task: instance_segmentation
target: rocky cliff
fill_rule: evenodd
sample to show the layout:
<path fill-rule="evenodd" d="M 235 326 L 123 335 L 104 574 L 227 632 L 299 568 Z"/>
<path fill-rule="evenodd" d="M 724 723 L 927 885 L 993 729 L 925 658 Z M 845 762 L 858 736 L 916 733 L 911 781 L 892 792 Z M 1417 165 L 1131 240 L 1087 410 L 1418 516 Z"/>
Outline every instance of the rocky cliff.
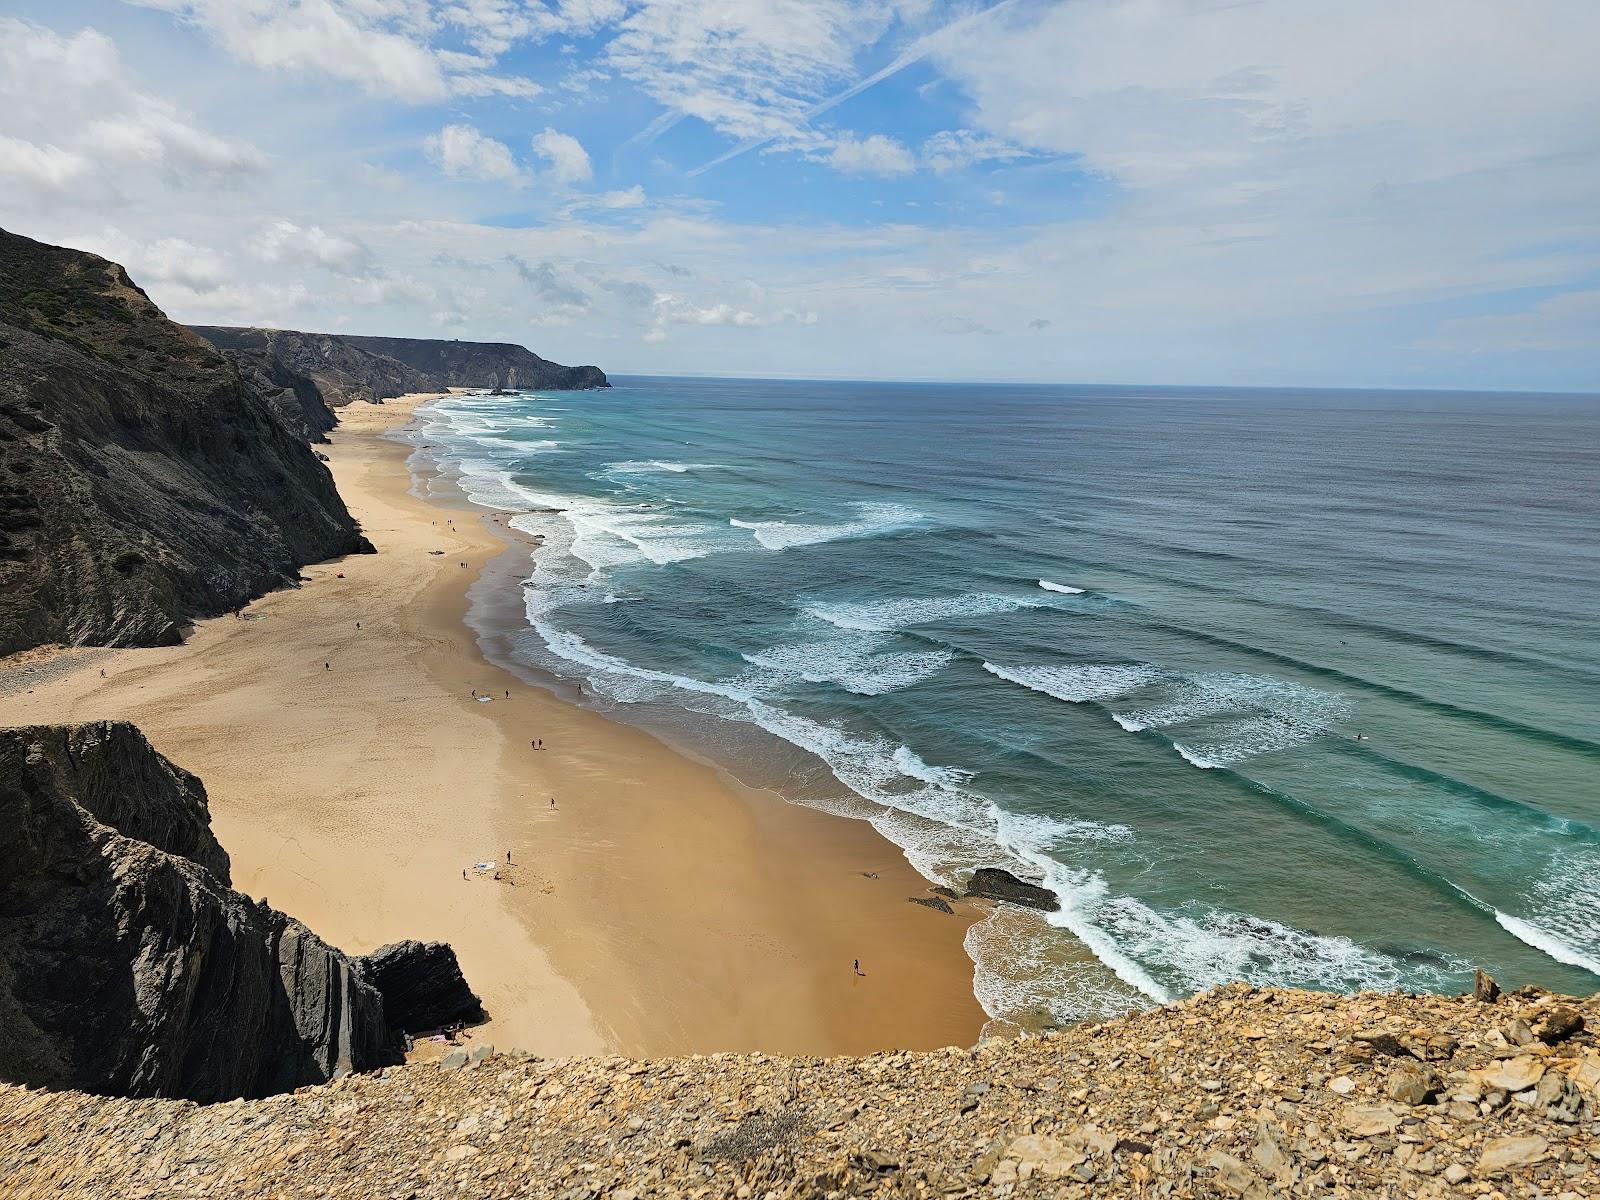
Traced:
<path fill-rule="evenodd" d="M 294 578 L 300 565 L 368 548 L 324 467 L 274 405 L 209 343 L 167 319 L 114 262 L 0 231 L 0 655 L 46 643 L 133 645 L 173 643 L 191 618 L 219 614 Z"/>
<path fill-rule="evenodd" d="M 200 1101 L 263 1096 L 398 1061 L 398 1030 L 418 1032 L 452 1019 L 478 1020 L 483 1015 L 448 945 L 402 942 L 357 959 L 329 946 L 299 922 L 230 888 L 230 860 L 211 832 L 206 792 L 198 779 L 158 755 L 133 725 L 108 723 L 0 730 L 0 1080 L 132 1096 L 182 1097 Z"/>
<path fill-rule="evenodd" d="M 1337 996 L 1232 985 L 1176 1005 L 1030 1039 L 924 1053 L 826 1059 L 731 1054 L 644 1063 L 608 1057 L 550 1062 L 523 1055 L 453 1055 L 438 1064 L 394 1068 L 263 1102 L 211 1107 L 0 1089 L 0 1178 L 15 1197 L 452 1197 L 638 1200 L 643 1197 L 776 1198 L 898 1197 L 1209 1198 L 1329 1197 L 1442 1200 L 1466 1196 L 1580 1199 L 1600 1194 L 1600 1042 L 1600 997 L 1581 1002 L 1527 991 L 1493 1000 L 1400 995 Z"/>
<path fill-rule="evenodd" d="M 379 400 L 413 392 L 443 391 L 451 387 L 562 389 L 571 390 L 609 387 L 604 373 L 594 366 L 569 367 L 544 360 L 521 346 L 509 344 L 310 333 L 283 330 L 197 326 L 193 329 L 244 367 L 272 378 L 297 377 L 312 380 L 328 405 L 338 407 L 356 400 Z"/>
<path fill-rule="evenodd" d="M 162 1095 L 205 1101 L 269 1094 L 397 1061 L 379 992 L 362 979 L 358 965 L 296 921 L 229 888 L 229 859 L 211 833 L 205 791 L 197 779 L 158 756 L 136 729 L 123 723 L 0 730 L 0 1057 L 0 1079 L 126 1095 Z"/>

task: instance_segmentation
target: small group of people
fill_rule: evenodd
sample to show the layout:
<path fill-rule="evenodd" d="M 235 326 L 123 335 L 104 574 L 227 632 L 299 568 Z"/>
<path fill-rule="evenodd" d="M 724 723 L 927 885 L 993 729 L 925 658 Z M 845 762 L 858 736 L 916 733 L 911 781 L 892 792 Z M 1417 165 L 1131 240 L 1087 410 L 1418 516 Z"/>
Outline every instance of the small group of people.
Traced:
<path fill-rule="evenodd" d="M 515 885 L 515 880 L 507 876 L 503 876 L 501 871 L 497 866 L 493 871 L 493 880 L 502 881 Z M 512 851 L 507 849 L 505 861 L 507 866 L 513 865 L 513 858 Z M 475 865 L 475 869 L 481 871 L 490 869 L 490 863 L 480 863 Z M 470 878 L 468 868 L 462 868 L 462 879 L 467 882 Z M 552 798 L 552 806 L 555 804 Z"/>

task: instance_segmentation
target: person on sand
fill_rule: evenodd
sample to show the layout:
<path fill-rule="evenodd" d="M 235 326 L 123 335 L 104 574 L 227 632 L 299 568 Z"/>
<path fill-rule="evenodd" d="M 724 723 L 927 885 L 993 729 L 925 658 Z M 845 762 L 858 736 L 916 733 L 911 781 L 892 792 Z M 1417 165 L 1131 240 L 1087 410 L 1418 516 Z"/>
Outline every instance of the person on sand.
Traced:
<path fill-rule="evenodd" d="M 466 869 L 464 867 L 462 870 L 462 877 L 464 881 L 468 878 Z"/>
<path fill-rule="evenodd" d="M 501 881 L 502 878 L 500 870 L 496 870 L 493 877 L 495 881 Z"/>
<path fill-rule="evenodd" d="M 865 973 L 862 971 L 859 959 L 855 959 L 853 965 L 854 974 L 859 977 L 865 977 Z"/>
<path fill-rule="evenodd" d="M 550 799 L 550 807 L 553 811 L 556 807 L 556 800 L 553 796 Z"/>
<path fill-rule="evenodd" d="M 507 864 L 512 864 L 512 852 L 508 849 L 506 853 L 506 860 Z"/>
<path fill-rule="evenodd" d="M 325 670 L 331 671 L 331 663 L 325 661 Z"/>

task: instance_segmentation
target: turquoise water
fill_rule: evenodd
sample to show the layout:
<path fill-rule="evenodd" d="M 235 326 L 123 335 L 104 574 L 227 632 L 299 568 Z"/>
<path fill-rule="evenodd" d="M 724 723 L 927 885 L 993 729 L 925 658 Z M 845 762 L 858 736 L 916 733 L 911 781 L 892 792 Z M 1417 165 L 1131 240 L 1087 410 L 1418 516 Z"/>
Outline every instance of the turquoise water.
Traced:
<path fill-rule="evenodd" d="M 1234 979 L 1334 988 L 1460 989 L 1480 964 L 1503 979 L 1586 993 L 1600 984 L 1600 399 L 1576 397 L 634 379 L 603 393 L 457 397 L 429 409 L 416 440 L 470 496 L 538 537 L 512 645 L 519 662 L 580 686 L 586 702 L 654 729 L 795 800 L 872 820 L 930 880 L 955 882 L 977 865 L 1003 865 L 1056 890 L 1060 914 L 1000 913 L 969 935 L 978 996 L 992 1015 L 1035 1021 L 1098 1015 Z"/>

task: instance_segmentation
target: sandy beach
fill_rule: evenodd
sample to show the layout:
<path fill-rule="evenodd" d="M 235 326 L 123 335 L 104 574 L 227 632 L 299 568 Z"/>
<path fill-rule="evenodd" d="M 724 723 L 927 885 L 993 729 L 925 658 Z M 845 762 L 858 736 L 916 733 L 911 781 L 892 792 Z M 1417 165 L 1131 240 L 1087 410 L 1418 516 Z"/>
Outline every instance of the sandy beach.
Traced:
<path fill-rule="evenodd" d="M 928 886 L 870 826 L 804 809 L 744 788 L 640 731 L 574 705 L 487 663 L 465 621 L 470 584 L 508 547 L 482 509 L 411 496 L 406 447 L 386 438 L 426 397 L 346 407 L 326 452 L 345 500 L 380 553 L 306 567 L 304 586 L 266 596 L 235 617 L 201 622 L 181 647 L 63 652 L 21 689 L 0 695 L 6 725 L 121 718 L 136 722 L 160 751 L 206 781 L 217 834 L 233 858 L 235 886 L 303 920 L 330 942 L 357 953 L 403 937 L 449 940 L 491 1014 L 490 1040 L 548 1055 L 612 1052 L 642 1057 L 733 1049 L 823 1055 L 973 1043 L 983 1025 L 961 936 L 976 910 L 949 916 L 909 902 Z"/>

